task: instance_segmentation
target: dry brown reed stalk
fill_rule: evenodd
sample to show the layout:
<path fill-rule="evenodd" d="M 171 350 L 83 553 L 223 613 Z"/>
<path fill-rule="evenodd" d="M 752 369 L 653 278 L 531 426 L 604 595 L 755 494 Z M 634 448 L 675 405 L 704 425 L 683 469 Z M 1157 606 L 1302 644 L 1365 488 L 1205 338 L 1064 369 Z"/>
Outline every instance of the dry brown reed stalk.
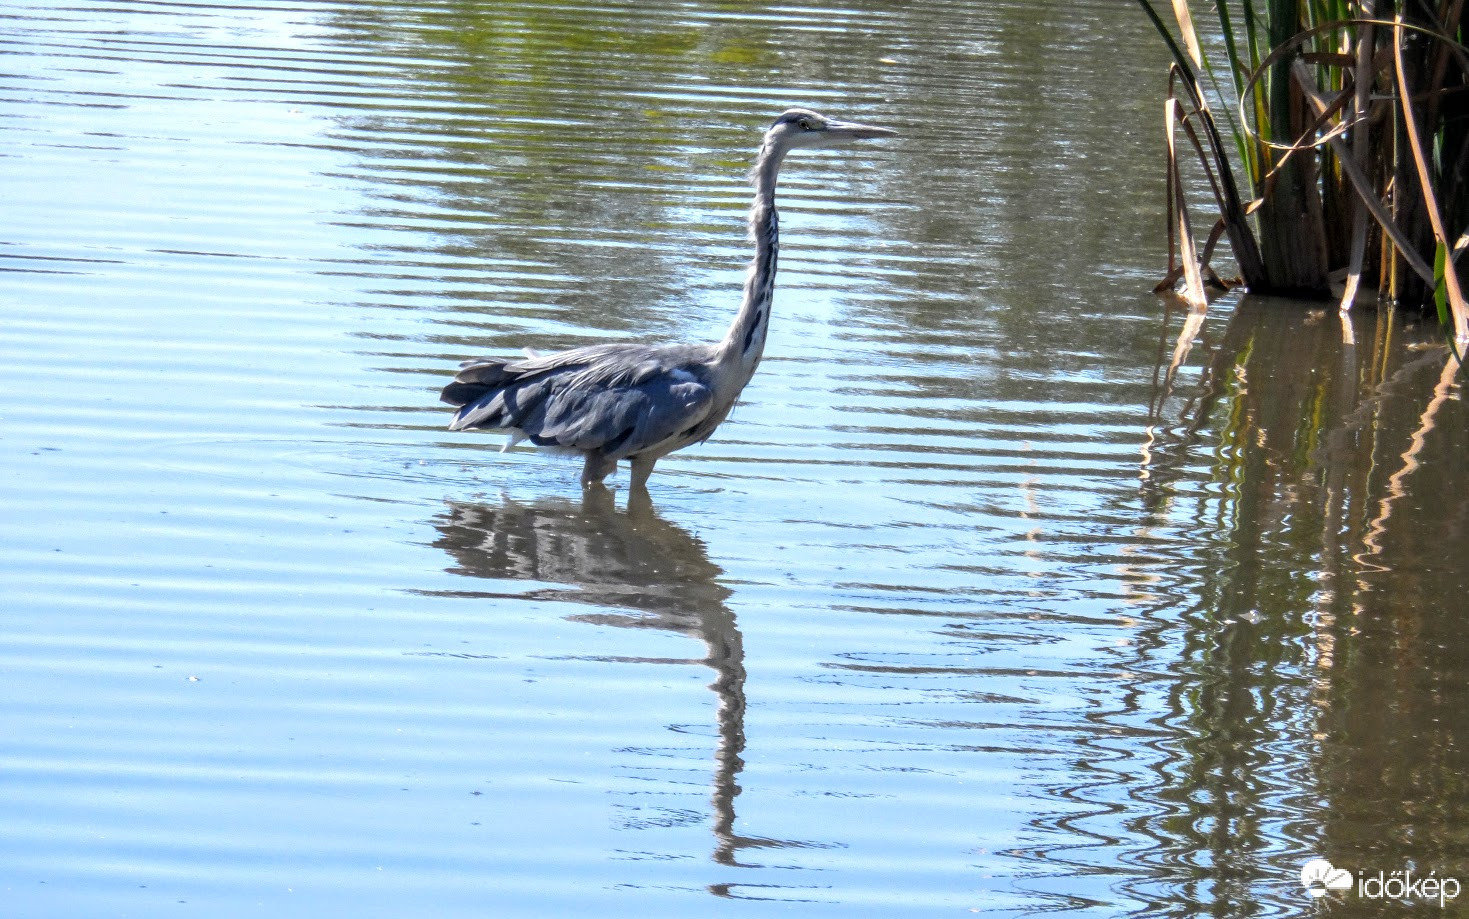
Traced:
<path fill-rule="evenodd" d="M 1409 91 L 1403 58 L 1403 21 L 1400 13 L 1394 20 L 1394 68 L 1399 94 L 1399 104 L 1415 167 L 1417 171 L 1425 209 L 1440 251 L 1448 252 L 1452 247 L 1439 206 L 1430 167 L 1428 163 L 1414 110 L 1413 94 Z M 1449 304 L 1454 326 L 1454 340 L 1461 349 L 1469 344 L 1469 307 L 1465 301 L 1455 269 L 1451 262 L 1446 262 L 1440 277 L 1434 280 L 1442 284 Z M 1436 93 L 1430 93 L 1428 100 L 1431 105 L 1438 97 Z"/>
<path fill-rule="evenodd" d="M 1170 276 L 1175 271 L 1180 272 L 1185 282 L 1183 297 L 1192 310 L 1202 311 L 1207 309 L 1207 298 L 1203 286 L 1201 261 L 1196 248 L 1178 162 L 1177 135 L 1176 124 L 1182 123 L 1191 143 L 1203 158 L 1202 148 L 1189 123 L 1189 118 L 1198 112 L 1185 112 L 1179 101 L 1170 94 L 1165 107 L 1168 190 Z M 1174 255 L 1176 250 L 1180 264 L 1175 268 Z"/>
<path fill-rule="evenodd" d="M 1180 123 L 1191 136 L 1191 142 L 1205 167 L 1219 208 L 1223 234 L 1230 240 L 1236 263 L 1246 286 L 1263 283 L 1264 271 L 1257 241 L 1249 225 L 1245 208 L 1224 143 L 1212 111 L 1198 83 L 1197 71 L 1202 65 L 1203 59 L 1185 0 L 1174 0 L 1174 15 L 1182 17 L 1180 29 L 1190 50 L 1186 53 L 1179 47 L 1148 1 L 1138 1 L 1170 48 L 1175 64 L 1169 75 L 1169 100 L 1181 100 L 1182 118 L 1171 101 L 1165 114 L 1170 150 L 1175 150 L 1173 126 Z M 1168 225 L 1172 233 L 1177 223 L 1171 202 Z M 1178 164 L 1176 155 L 1170 154 L 1170 177 Z M 1203 274 L 1208 270 L 1197 260 L 1193 263 Z M 1194 131 L 1193 122 L 1199 123 L 1200 131 Z M 1173 190 L 1178 191 L 1183 186 L 1175 184 Z"/>

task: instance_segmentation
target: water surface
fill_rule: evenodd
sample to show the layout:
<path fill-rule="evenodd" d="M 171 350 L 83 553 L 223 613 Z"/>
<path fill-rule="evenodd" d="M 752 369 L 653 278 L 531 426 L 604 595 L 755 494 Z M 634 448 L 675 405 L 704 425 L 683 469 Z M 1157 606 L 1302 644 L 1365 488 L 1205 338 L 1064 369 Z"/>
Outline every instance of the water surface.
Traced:
<path fill-rule="evenodd" d="M 853 915 L 1295 915 L 1309 908 L 1298 869 L 1316 854 L 1351 868 L 1468 877 L 1469 657 L 1458 632 L 1467 587 L 1466 408 L 1434 326 L 1369 309 L 1353 317 L 1349 345 L 1333 312 L 1298 303 L 1226 298 L 1196 327 L 1149 291 L 1163 264 L 1158 105 L 1166 59 L 1137 11 L 1099 2 L 1056 5 L 1036 24 L 1033 4 L 824 5 L 391 3 L 127 4 L 25 0 L 0 11 L 0 502 L 0 660 L 8 690 L 0 707 L 0 893 L 9 916 L 518 915 Z M 745 173 L 764 125 L 791 103 L 898 128 L 900 139 L 790 160 L 782 180 L 782 268 L 767 355 L 741 406 L 711 442 L 661 461 L 649 508 L 577 487 L 578 465 L 447 430 L 436 392 L 460 359 L 613 340 L 715 339 L 730 320 L 744 269 Z M 1384 905 L 1347 894 L 1333 914 L 1378 915 Z"/>

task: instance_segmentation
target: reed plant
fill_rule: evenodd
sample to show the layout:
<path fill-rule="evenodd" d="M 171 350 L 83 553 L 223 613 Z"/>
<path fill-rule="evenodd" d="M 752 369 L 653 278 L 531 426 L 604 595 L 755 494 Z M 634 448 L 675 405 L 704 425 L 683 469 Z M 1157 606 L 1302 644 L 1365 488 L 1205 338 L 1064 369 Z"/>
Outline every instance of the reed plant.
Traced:
<path fill-rule="evenodd" d="M 1166 113 L 1170 270 L 1164 286 L 1183 280 L 1185 299 L 1202 309 L 1205 281 L 1217 280 L 1208 263 L 1221 236 L 1231 245 L 1243 284 L 1254 292 L 1337 299 L 1344 310 L 1371 291 L 1388 303 L 1437 309 L 1459 352 L 1469 341 L 1469 312 L 1464 291 L 1465 250 L 1469 247 L 1469 58 L 1464 27 L 1464 0 L 1213 0 L 1209 46 L 1201 43 L 1189 0 L 1171 0 L 1171 28 L 1151 0 L 1137 0 L 1172 52 Z M 1201 252 L 1194 239 L 1181 168 L 1190 149 L 1202 166 L 1218 216 Z"/>

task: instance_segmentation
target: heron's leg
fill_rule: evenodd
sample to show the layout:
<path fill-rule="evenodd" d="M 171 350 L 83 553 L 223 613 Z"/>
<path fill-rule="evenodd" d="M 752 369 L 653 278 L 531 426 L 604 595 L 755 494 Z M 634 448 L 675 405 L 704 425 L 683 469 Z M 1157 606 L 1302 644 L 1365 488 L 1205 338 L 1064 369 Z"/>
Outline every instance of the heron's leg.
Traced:
<path fill-rule="evenodd" d="M 646 491 L 646 484 L 656 464 L 657 458 L 634 457 L 630 460 L 631 478 L 630 488 L 632 492 Z"/>
<path fill-rule="evenodd" d="M 600 484 L 604 478 L 615 470 L 617 461 L 595 452 L 587 452 L 581 479 L 584 488 Z"/>

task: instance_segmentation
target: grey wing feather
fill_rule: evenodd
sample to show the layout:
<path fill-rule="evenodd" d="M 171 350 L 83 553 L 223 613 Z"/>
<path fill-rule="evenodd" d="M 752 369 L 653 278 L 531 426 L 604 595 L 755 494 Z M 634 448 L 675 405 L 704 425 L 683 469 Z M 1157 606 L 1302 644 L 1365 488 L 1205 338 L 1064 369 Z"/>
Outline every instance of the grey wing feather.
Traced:
<path fill-rule="evenodd" d="M 453 431 L 474 428 L 519 430 L 535 444 L 599 452 L 610 457 L 622 458 L 694 429 L 709 415 L 714 393 L 703 370 L 709 357 L 707 346 L 651 346 L 618 344 L 587 347 L 518 361 L 483 360 L 466 362 L 454 382 L 444 388 L 443 401 L 462 406 L 450 426 Z"/>
<path fill-rule="evenodd" d="M 533 443 L 596 451 L 615 458 L 630 456 L 698 426 L 708 414 L 712 399 L 712 390 L 703 383 L 659 378 L 638 385 L 596 390 L 569 389 L 546 400 L 544 415 L 523 426 Z M 534 430 L 536 420 L 541 420 L 539 430 Z"/>

